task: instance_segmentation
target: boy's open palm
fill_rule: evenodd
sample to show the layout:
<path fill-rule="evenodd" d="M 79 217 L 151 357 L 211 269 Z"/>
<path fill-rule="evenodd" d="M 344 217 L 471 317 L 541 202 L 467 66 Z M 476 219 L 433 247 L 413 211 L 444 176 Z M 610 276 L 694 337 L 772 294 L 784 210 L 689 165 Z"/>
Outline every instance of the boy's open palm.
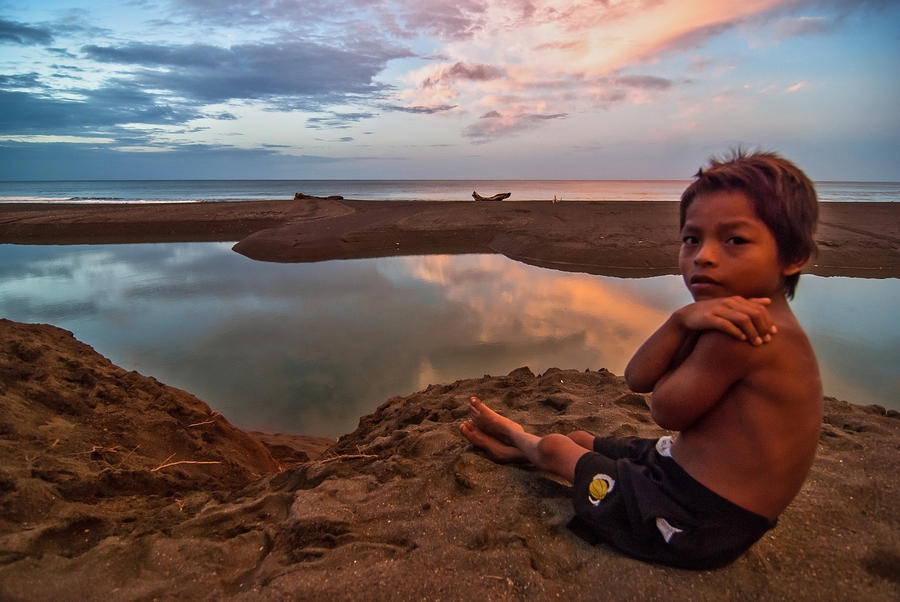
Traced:
<path fill-rule="evenodd" d="M 773 323 L 767 308 L 772 301 L 768 298 L 746 298 L 739 296 L 701 300 L 679 309 L 675 313 L 684 327 L 693 331 L 719 330 L 740 340 L 744 340 L 756 345 L 768 342 L 777 330 Z"/>

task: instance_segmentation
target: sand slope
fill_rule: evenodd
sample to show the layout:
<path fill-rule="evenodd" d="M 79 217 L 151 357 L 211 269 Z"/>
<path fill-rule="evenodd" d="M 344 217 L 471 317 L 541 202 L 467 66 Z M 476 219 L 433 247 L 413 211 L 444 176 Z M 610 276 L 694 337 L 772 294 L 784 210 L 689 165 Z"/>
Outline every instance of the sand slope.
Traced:
<path fill-rule="evenodd" d="M 653 436 L 662 432 L 649 421 L 645 396 L 629 393 L 621 378 L 604 371 L 549 370 L 538 377 L 523 367 L 506 376 L 485 377 L 432 386 L 407 398 L 391 398 L 317 459 L 281 466 L 260 442 L 230 426 L 194 397 L 113 365 L 60 329 L 0 322 L 0 600 L 438 600 L 757 600 L 896 600 L 900 586 L 900 491 L 896 461 L 900 447 L 900 415 L 828 399 L 818 457 L 806 486 L 774 530 L 732 566 L 713 572 L 690 572 L 642 564 L 605 547 L 589 547 L 563 527 L 572 514 L 568 488 L 528 469 L 494 465 L 457 434 L 470 395 L 477 395 L 539 434 L 581 428 L 603 433 Z M 174 451 L 173 458 L 220 463 L 178 465 L 154 471 Z M 317 447 L 323 442 L 281 436 L 274 444 Z"/>

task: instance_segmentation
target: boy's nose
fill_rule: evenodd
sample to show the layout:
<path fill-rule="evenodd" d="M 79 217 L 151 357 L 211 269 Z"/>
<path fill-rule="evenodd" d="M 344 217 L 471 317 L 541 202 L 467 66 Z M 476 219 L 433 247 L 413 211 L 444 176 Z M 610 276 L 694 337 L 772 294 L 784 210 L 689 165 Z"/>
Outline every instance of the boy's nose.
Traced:
<path fill-rule="evenodd" d="M 694 263 L 698 265 L 704 265 L 715 264 L 717 257 L 717 251 L 714 244 L 706 243 L 700 246 L 694 257 Z"/>

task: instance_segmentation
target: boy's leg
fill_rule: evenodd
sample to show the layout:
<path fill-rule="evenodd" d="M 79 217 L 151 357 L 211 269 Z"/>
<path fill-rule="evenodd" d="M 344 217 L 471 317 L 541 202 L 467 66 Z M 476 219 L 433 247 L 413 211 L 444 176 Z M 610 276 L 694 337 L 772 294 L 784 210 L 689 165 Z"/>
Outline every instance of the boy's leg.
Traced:
<path fill-rule="evenodd" d="M 594 451 L 594 441 L 596 436 L 586 431 L 578 431 L 570 432 L 567 436 L 581 447 L 589 451 Z"/>
<path fill-rule="evenodd" d="M 506 444 L 494 437 L 486 434 L 476 427 L 472 419 L 460 424 L 460 429 L 462 433 L 470 443 L 486 452 L 489 457 L 494 461 L 498 463 L 509 463 L 528 462 L 528 458 L 519 450 L 511 445 Z"/>
<path fill-rule="evenodd" d="M 540 437 L 525 432 L 522 426 L 496 413 L 485 405 L 477 397 L 471 397 L 470 402 L 471 420 L 466 422 L 461 428 L 464 435 L 475 445 L 482 448 L 498 461 L 513 461 L 525 459 L 531 462 L 536 468 L 550 472 L 570 482 L 574 481 L 575 467 L 578 461 L 588 450 L 564 435 L 556 434 Z"/>

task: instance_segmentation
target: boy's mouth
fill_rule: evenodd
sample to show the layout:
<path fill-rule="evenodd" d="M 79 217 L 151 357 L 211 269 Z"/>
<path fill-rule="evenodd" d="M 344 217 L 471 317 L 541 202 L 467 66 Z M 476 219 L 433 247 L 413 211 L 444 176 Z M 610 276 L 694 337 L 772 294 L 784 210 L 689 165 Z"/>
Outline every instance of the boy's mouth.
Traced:
<path fill-rule="evenodd" d="M 720 283 L 714 279 L 707 276 L 701 275 L 695 275 L 690 278 L 690 285 L 699 284 L 707 284 L 716 285 Z"/>
<path fill-rule="evenodd" d="M 716 291 L 721 291 L 722 284 L 718 281 L 706 275 L 695 275 L 690 278 L 689 287 L 694 295 L 717 294 Z"/>

